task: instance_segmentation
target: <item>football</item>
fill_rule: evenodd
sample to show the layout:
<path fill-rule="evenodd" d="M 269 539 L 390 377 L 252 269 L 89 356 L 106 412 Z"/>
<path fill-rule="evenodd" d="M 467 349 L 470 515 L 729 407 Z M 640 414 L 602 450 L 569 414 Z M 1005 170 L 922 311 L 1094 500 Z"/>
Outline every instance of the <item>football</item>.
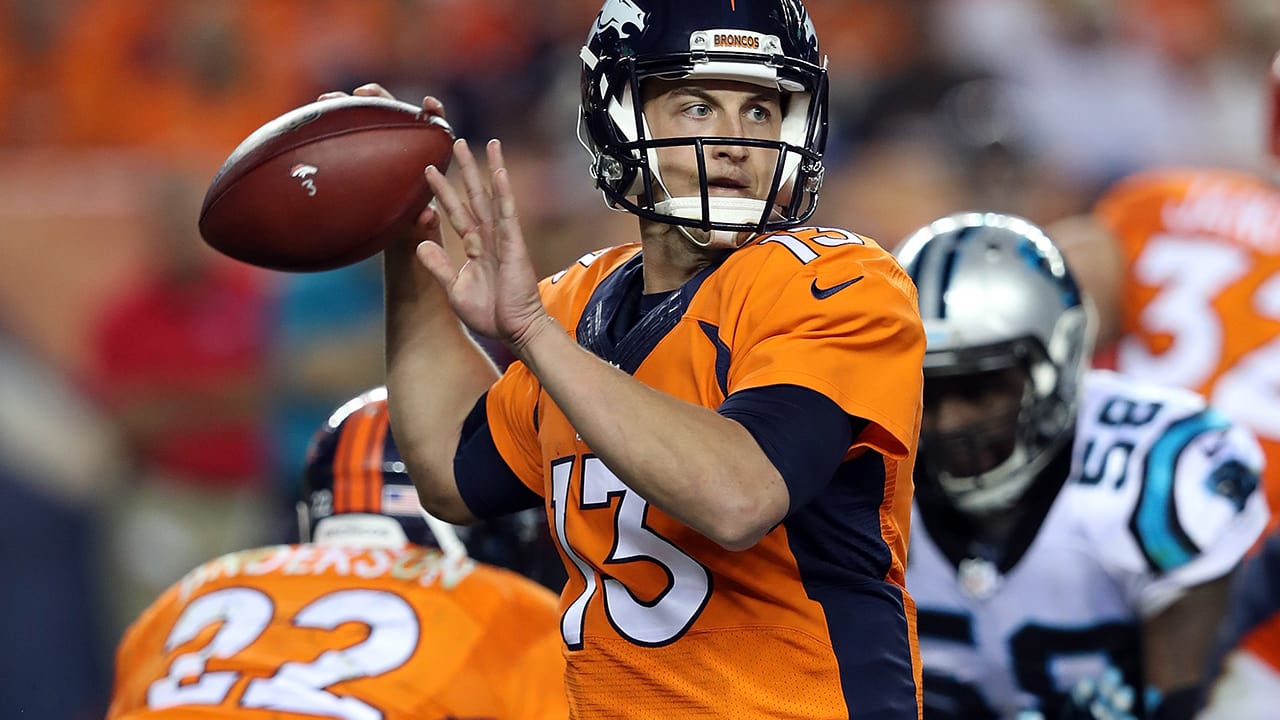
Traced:
<path fill-rule="evenodd" d="M 320 271 L 349 265 L 376 254 L 413 224 L 432 197 L 423 173 L 427 165 L 436 165 L 443 173 L 450 162 L 453 133 L 446 121 L 411 104 L 377 97 L 351 96 L 314 102 L 278 116 L 252 133 L 231 153 L 213 179 L 205 195 L 198 222 L 200 234 L 211 247 L 232 258 L 263 268 L 294 272 Z"/>

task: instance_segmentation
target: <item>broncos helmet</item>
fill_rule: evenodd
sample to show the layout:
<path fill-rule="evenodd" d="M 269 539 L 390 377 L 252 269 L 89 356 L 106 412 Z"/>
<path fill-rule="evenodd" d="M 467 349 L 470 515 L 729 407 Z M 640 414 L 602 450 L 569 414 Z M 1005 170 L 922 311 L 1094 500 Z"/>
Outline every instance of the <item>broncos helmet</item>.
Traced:
<path fill-rule="evenodd" d="M 378 387 L 361 394 L 339 407 L 315 434 L 308 449 L 298 510 L 300 538 L 303 542 L 395 546 L 411 543 L 448 550 L 460 549 L 460 544 L 449 525 L 429 516 L 422 508 L 416 491 L 394 442 L 389 425 L 385 387 Z"/>
<path fill-rule="evenodd" d="M 827 135 L 828 78 L 813 25 L 800 0 L 606 0 L 580 53 L 582 61 L 579 138 L 592 157 L 591 173 L 610 207 L 625 210 L 646 219 L 708 232 L 709 241 L 690 240 L 707 246 L 735 248 L 747 235 L 800 225 L 815 211 L 823 176 L 823 156 Z M 715 137 L 651 138 L 641 101 L 641 83 L 648 78 L 741 81 L 779 90 L 784 101 L 780 140 Z M 715 197 L 709 195 L 705 145 L 765 148 L 779 153 L 769 196 L 760 199 Z M 656 147 L 691 146 L 697 151 L 700 197 L 668 197 L 658 166 Z"/>
<path fill-rule="evenodd" d="M 558 591 L 567 577 L 550 534 L 542 508 L 535 508 L 462 527 L 451 525 L 429 515 L 423 508 L 390 430 L 386 386 L 379 386 L 361 394 L 339 407 L 317 431 L 308 449 L 302 484 L 302 497 L 297 505 L 300 541 L 324 544 L 352 544 L 375 547 L 396 547 L 409 543 L 438 548 L 448 554 L 469 555 L 472 560 L 508 568 Z"/>
<path fill-rule="evenodd" d="M 921 433 L 917 475 L 927 491 L 939 489 L 956 509 L 976 515 L 1008 509 L 1019 500 L 1029 484 L 1073 436 L 1080 384 L 1091 358 L 1094 330 L 1093 311 L 1081 293 L 1059 250 L 1039 228 L 1021 217 L 977 212 L 946 216 L 917 231 L 903 242 L 895 254 L 915 283 L 927 340 L 924 368 L 926 392 L 931 381 L 977 382 L 984 374 L 1014 369 L 1021 387 L 1021 400 L 1006 414 L 950 432 Z M 991 437 L 1007 438 L 1006 455 L 984 465 L 964 460 L 963 454 L 990 442 Z"/>

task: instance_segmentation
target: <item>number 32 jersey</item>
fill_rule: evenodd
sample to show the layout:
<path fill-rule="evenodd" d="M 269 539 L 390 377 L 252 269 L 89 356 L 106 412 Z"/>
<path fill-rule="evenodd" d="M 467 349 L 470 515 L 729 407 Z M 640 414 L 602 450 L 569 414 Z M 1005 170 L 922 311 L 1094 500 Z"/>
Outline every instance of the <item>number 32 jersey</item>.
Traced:
<path fill-rule="evenodd" d="M 610 320 L 637 291 L 642 261 L 635 244 L 592 255 L 542 285 L 544 305 L 584 347 L 661 392 L 713 410 L 738 390 L 786 384 L 817 391 L 869 425 L 854 440 L 837 472 L 813 500 L 793 498 L 792 513 L 757 545 L 742 552 L 729 552 L 645 501 L 596 457 L 526 367 L 514 363 L 488 394 L 486 409 L 495 446 L 523 484 L 542 496 L 570 576 L 561 598 L 561 629 L 568 652 L 566 686 L 575 718 L 917 718 L 919 669 L 912 603 L 902 584 L 912 488 L 911 471 L 919 425 L 924 338 L 913 286 L 891 255 L 871 241 L 840 230 L 807 228 L 761 236 L 704 270 L 637 321 L 620 339 L 609 336 Z"/>
<path fill-rule="evenodd" d="M 918 510 L 908 569 L 908 586 L 919 606 L 921 651 L 925 666 L 926 717 L 932 720 L 1012 720 L 1020 709 L 1056 713 L 1070 688 L 1084 677 L 1098 677 L 1107 666 L 1117 666 L 1139 688 L 1139 625 L 1176 601 L 1187 588 L 1221 577 L 1234 568 L 1263 531 L 1269 513 L 1257 486 L 1261 454 L 1253 435 L 1206 406 L 1199 396 L 1181 389 L 1139 384 L 1108 371 L 1094 370 L 1087 375 L 1066 480 L 1012 566 L 1000 568 L 979 558 L 966 558 L 938 541 L 947 534 Z"/>
<path fill-rule="evenodd" d="M 230 554 L 202 565 L 168 590 L 128 629 L 117 652 L 116 681 L 107 720 L 164 720 L 170 718 L 237 718 L 270 720 L 445 720 L 449 718 L 566 718 L 567 710 L 554 594 L 524 577 L 489 566 L 444 561 L 438 551 L 414 546 L 389 549 L 285 544 Z"/>
<path fill-rule="evenodd" d="M 1122 336 L 1117 348 L 1116 370 L 1159 383 L 1188 388 L 1205 395 L 1215 407 L 1254 430 L 1267 457 L 1263 485 L 1275 516 L 1280 516 L 1280 189 L 1257 177 L 1225 170 L 1170 170 L 1140 172 L 1108 191 L 1097 207 L 1097 216 L 1119 239 L 1125 274 L 1121 292 Z"/>

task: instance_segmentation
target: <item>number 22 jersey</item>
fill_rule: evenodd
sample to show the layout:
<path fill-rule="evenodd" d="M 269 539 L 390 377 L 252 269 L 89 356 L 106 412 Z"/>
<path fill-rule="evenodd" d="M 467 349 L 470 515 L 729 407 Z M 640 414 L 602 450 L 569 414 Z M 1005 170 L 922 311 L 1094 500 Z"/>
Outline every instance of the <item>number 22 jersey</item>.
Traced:
<path fill-rule="evenodd" d="M 729 552 L 645 501 L 595 456 L 529 370 L 516 362 L 490 391 L 485 405 L 490 431 L 501 457 L 524 485 L 542 497 L 570 576 L 561 598 L 561 631 L 568 651 L 566 685 L 574 718 L 840 718 L 913 719 L 919 715 L 919 667 L 912 602 L 902 585 L 912 486 L 911 471 L 919 428 L 924 338 L 913 286 L 891 255 L 871 241 L 840 230 L 805 228 L 761 236 L 699 273 L 640 319 L 620 338 L 609 334 L 611 321 L 637 289 L 642 266 L 638 245 L 621 246 L 588 256 L 541 286 L 544 305 L 582 345 L 654 389 L 713 410 L 736 391 L 773 385 L 795 385 L 820 393 L 869 425 L 854 440 L 838 470 L 813 500 L 792 498 L 791 513 L 756 546 L 741 552 Z"/>
<path fill-rule="evenodd" d="M 467 561 L 445 560 L 437 550 L 414 546 L 366 549 L 333 545 L 283 545 L 232 553 L 202 565 L 169 589 L 128 629 L 117 651 L 115 686 L 107 720 L 162 720 L 182 718 L 237 718 L 270 720 L 447 720 L 453 718 L 534 718 L 548 720 L 567 717 L 561 644 L 556 629 L 555 594 L 516 573 Z"/>

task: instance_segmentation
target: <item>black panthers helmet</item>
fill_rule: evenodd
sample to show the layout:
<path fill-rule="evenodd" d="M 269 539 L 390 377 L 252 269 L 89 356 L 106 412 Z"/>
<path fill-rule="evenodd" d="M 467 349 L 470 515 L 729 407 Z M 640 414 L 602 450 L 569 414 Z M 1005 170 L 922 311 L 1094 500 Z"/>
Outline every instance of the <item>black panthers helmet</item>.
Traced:
<path fill-rule="evenodd" d="M 582 55 L 580 136 L 592 157 L 592 174 L 611 207 L 621 208 L 646 219 L 709 231 L 716 237 L 745 232 L 764 232 L 800 225 L 814 212 L 823 178 L 823 155 L 827 134 L 827 76 L 813 24 L 800 0 L 606 0 L 592 27 Z M 746 82 L 780 90 L 784 104 L 780 141 L 715 137 L 649 138 L 641 101 L 641 83 L 647 78 L 726 80 Z M 777 167 L 768 197 L 757 199 L 711 197 L 708 192 L 704 145 L 761 147 L 778 151 Z M 684 145 L 695 147 L 699 155 L 700 197 L 660 198 L 654 189 L 663 187 L 654 148 Z"/>

